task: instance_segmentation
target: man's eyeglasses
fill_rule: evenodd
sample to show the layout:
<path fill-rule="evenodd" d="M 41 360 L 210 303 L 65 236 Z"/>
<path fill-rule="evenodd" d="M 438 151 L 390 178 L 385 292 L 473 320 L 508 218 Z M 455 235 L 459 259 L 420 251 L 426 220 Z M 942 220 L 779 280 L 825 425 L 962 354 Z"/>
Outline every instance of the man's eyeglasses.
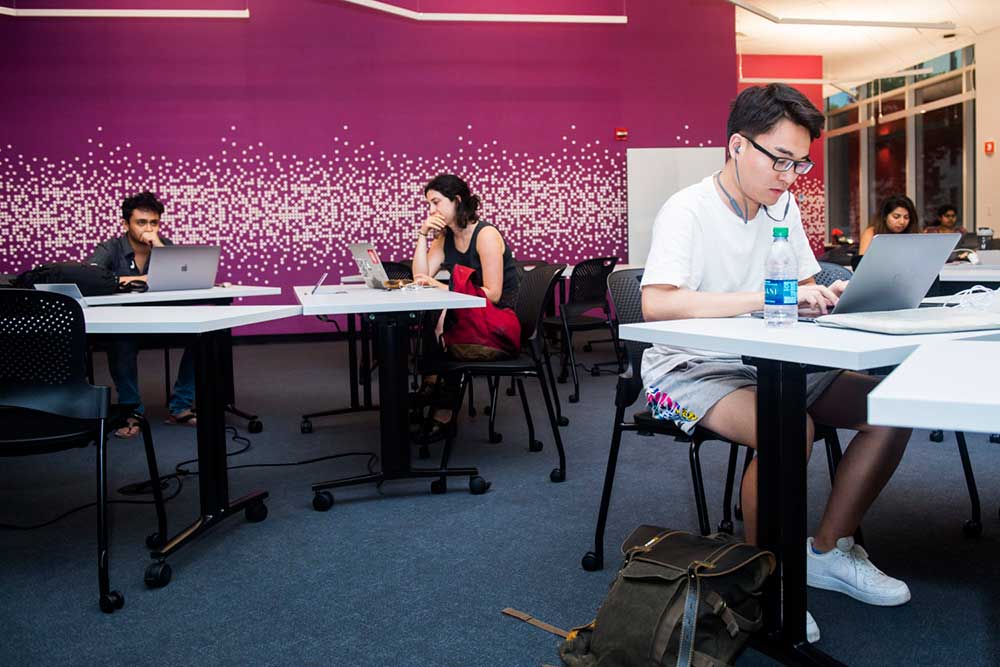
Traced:
<path fill-rule="evenodd" d="M 773 160 L 773 170 L 780 172 L 786 172 L 793 169 L 795 174 L 802 175 L 806 174 L 813 168 L 814 164 L 811 160 L 794 160 L 790 158 L 775 156 L 752 139 L 745 137 L 756 149 L 768 157 Z"/>

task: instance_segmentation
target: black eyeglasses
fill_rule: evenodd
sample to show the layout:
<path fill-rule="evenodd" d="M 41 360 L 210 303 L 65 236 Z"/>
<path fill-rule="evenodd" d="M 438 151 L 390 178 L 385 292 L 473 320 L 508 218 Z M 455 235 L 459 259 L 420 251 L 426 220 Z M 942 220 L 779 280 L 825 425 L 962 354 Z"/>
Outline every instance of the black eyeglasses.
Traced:
<path fill-rule="evenodd" d="M 813 168 L 814 164 L 811 160 L 794 160 L 790 158 L 775 156 L 752 139 L 746 137 L 749 142 L 758 150 L 773 160 L 773 170 L 780 172 L 786 172 L 794 169 L 794 174 L 803 175 L 809 172 Z"/>

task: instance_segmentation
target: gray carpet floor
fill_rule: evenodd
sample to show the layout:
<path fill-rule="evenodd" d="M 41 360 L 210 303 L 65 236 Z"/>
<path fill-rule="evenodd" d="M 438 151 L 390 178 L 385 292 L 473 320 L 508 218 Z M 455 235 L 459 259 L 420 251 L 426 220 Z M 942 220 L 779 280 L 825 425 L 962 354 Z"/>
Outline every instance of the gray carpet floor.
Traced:
<path fill-rule="evenodd" d="M 503 443 L 488 444 L 484 382 L 477 385 L 478 418 L 462 415 L 461 438 L 452 465 L 478 465 L 493 487 L 485 495 L 471 496 L 463 479 L 453 480 L 446 495 L 430 495 L 427 481 L 409 481 L 337 491 L 335 506 L 326 514 L 312 510 L 310 483 L 364 471 L 364 456 L 298 466 L 231 470 L 231 496 L 267 488 L 270 517 L 257 525 L 233 518 L 172 558 L 173 580 L 165 589 L 148 590 L 142 580 L 148 557 L 142 542 L 155 525 L 151 505 L 113 505 L 112 583 L 126 598 L 125 609 L 108 616 L 97 609 L 94 509 L 78 512 L 48 527 L 29 531 L 0 530 L 0 664 L 7 665 L 375 665 L 534 666 L 559 663 L 556 637 L 500 614 L 502 607 L 516 607 L 564 629 L 590 621 L 615 573 L 617 546 L 633 527 L 647 522 L 696 531 L 686 447 L 664 438 L 625 436 L 608 527 L 606 570 L 588 574 L 578 564 L 591 543 L 611 431 L 615 377 L 583 375 L 581 403 L 566 404 L 567 384 L 560 387 L 570 425 L 561 430 L 568 453 L 568 481 L 554 485 L 547 477 L 557 461 L 539 393 L 528 383 L 544 452 L 530 454 L 519 401 L 502 395 L 498 421 Z M 878 566 L 909 583 L 914 600 L 899 608 L 873 608 L 837 594 L 811 590 L 808 603 L 824 634 L 820 646 L 850 665 L 1000 665 L 1000 631 L 996 622 L 1000 588 L 1000 445 L 991 445 L 984 434 L 968 436 L 983 501 L 985 531 L 980 539 L 965 539 L 961 529 L 970 509 L 952 433 L 939 445 L 917 430 L 900 469 L 863 523 L 870 553 Z M 315 433 L 299 434 L 299 414 L 347 404 L 344 345 L 325 342 L 236 347 L 237 404 L 262 415 L 264 433 L 249 436 L 253 448 L 229 460 L 232 465 L 297 461 L 333 453 L 377 451 L 378 431 L 375 412 L 316 421 Z M 50 455 L 2 460 L 0 467 L 0 523 L 39 523 L 93 498 L 93 448 Z M 194 429 L 163 425 L 162 357 L 153 351 L 141 354 L 142 381 L 162 472 L 195 455 Z M 144 458 L 139 440 L 110 441 L 112 489 L 144 478 Z M 716 443 L 705 445 L 703 456 L 712 523 L 719 521 L 727 450 Z M 817 521 L 830 485 L 821 448 L 810 462 L 809 519 Z M 188 523 L 197 510 L 197 480 L 189 475 L 179 496 L 167 505 L 173 531 Z M 771 665 L 767 658 L 748 650 L 738 665 Z M 588 364 L 611 356 L 605 344 L 580 359 Z M 104 360 L 98 357 L 98 382 L 108 382 Z M 232 420 L 244 436 L 246 423 Z"/>

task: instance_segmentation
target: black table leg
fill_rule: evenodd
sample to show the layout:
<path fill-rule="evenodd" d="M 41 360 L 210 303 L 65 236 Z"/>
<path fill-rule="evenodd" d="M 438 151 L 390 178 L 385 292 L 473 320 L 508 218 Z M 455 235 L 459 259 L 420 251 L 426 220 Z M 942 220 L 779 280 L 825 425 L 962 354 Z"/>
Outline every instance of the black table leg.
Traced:
<path fill-rule="evenodd" d="M 378 406 L 371 403 L 370 376 L 366 378 L 367 382 L 363 406 L 359 399 L 359 378 L 357 341 L 358 335 L 356 323 L 356 315 L 350 313 L 347 317 L 347 335 L 349 370 L 349 389 L 350 403 L 348 407 L 332 409 L 303 415 L 300 427 L 302 433 L 310 433 L 314 430 L 311 421 L 315 418 L 340 415 L 366 411 L 377 410 Z M 366 352 L 363 356 L 366 360 L 368 356 Z M 367 345 L 366 339 L 362 344 Z M 368 362 L 364 362 L 366 368 Z"/>
<path fill-rule="evenodd" d="M 485 481 L 480 478 L 477 468 L 413 468 L 411 464 L 408 419 L 408 344 L 409 328 L 416 318 L 416 313 L 386 313 L 367 316 L 377 327 L 376 340 L 379 364 L 380 444 L 381 472 L 321 482 L 313 485 L 312 490 L 318 494 L 313 507 L 319 510 L 329 509 L 332 504 L 332 497 L 323 497 L 318 493 L 326 489 L 401 479 L 422 478 L 443 479 L 454 476 L 469 476 L 470 489 L 475 492 L 485 491 Z"/>
<path fill-rule="evenodd" d="M 754 358 L 746 361 L 758 369 L 757 402 L 758 473 L 758 539 L 761 547 L 774 552 L 777 562 L 775 574 L 766 583 L 763 593 L 764 629 L 753 643 L 754 648 L 787 664 L 804 665 L 842 665 L 838 661 L 807 643 L 805 629 L 806 597 L 806 472 L 806 368 L 800 364 Z"/>
<path fill-rule="evenodd" d="M 195 340 L 197 427 L 198 475 L 200 515 L 194 523 L 166 541 L 159 549 L 152 552 L 152 558 L 162 561 L 195 538 L 222 521 L 245 509 L 247 520 L 254 522 L 266 519 L 267 509 L 263 501 L 269 494 L 264 491 L 255 491 L 231 502 L 229 498 L 226 446 L 225 415 L 228 396 L 226 374 L 219 372 L 231 350 L 228 330 L 199 334 Z"/>

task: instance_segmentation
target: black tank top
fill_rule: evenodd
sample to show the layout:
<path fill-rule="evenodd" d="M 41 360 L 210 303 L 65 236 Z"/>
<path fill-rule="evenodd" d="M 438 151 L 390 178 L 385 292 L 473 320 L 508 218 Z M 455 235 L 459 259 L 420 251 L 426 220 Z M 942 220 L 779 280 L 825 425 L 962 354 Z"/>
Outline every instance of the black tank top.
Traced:
<path fill-rule="evenodd" d="M 445 236 L 444 247 L 444 262 L 453 265 L 463 265 L 478 271 L 482 277 L 482 264 L 476 248 L 477 236 L 484 227 L 495 227 L 488 223 L 479 221 L 476 226 L 471 237 L 468 249 L 464 253 L 457 250 L 452 232 L 448 229 Z M 504 241 L 502 294 L 496 305 L 505 308 L 513 308 L 516 301 L 519 282 L 515 263 L 509 245 Z"/>

